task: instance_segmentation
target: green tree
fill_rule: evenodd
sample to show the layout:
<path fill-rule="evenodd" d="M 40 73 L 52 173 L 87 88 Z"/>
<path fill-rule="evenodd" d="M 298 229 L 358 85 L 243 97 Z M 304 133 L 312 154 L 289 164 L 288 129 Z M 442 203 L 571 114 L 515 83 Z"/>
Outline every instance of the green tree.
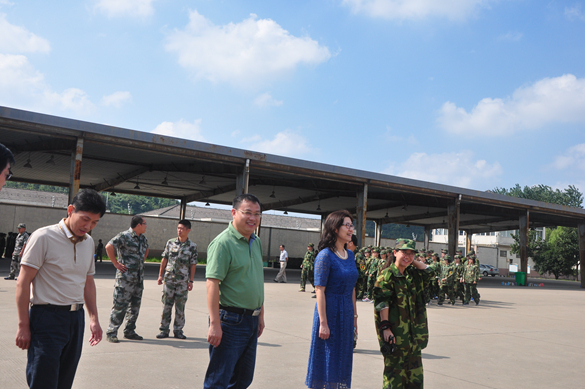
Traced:
<path fill-rule="evenodd" d="M 503 188 L 494 188 L 492 192 L 509 196 L 557 204 L 575 207 L 582 208 L 583 199 L 583 195 L 574 185 L 569 185 L 568 188 L 561 190 L 557 189 L 553 189 L 549 186 L 545 185 L 526 186 L 522 189 L 518 183 L 515 186 L 509 189 Z"/>

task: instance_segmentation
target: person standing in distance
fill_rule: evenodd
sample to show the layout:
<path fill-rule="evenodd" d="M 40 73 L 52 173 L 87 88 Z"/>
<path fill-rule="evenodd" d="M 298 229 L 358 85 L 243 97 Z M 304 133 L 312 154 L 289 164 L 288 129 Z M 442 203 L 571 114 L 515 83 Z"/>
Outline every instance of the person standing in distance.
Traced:
<path fill-rule="evenodd" d="M 257 341 L 264 329 L 264 282 L 262 258 L 262 247 L 259 237 L 254 234 L 261 220 L 261 203 L 255 195 L 243 194 L 234 198 L 231 212 L 233 220 L 229 223 L 228 228 L 218 235 L 210 244 L 207 251 L 206 281 L 209 318 L 208 336 L 210 359 L 203 384 L 205 389 L 228 388 L 245 389 L 252 383 L 256 357 Z"/>
<path fill-rule="evenodd" d="M 11 151 L 2 144 L 0 142 L 0 190 L 2 189 L 8 179 L 9 180 L 12 176 L 11 167 L 15 164 L 15 160 L 13 155 Z"/>
<path fill-rule="evenodd" d="M 288 254 L 285 249 L 285 245 L 280 245 L 280 252 L 281 250 L 279 262 L 280 262 L 280 268 L 279 272 L 273 282 L 277 282 L 286 283 L 287 279 L 285 271 L 287 265 L 288 259 Z"/>
<path fill-rule="evenodd" d="M 148 225 L 142 216 L 134 216 L 131 221 L 131 227 L 127 230 L 121 232 L 109 241 L 106 247 L 106 253 L 117 270 L 113 300 L 113 306 L 110 317 L 110 322 L 107 332 L 107 341 L 118 344 L 117 332 L 126 317 L 127 322 L 124 331 L 124 338 L 132 340 L 140 340 L 144 338 L 135 332 L 137 318 L 139 313 L 143 291 L 144 261 L 148 254 L 148 241 L 144 234 Z M 116 259 L 116 250 L 118 259 Z"/>
<path fill-rule="evenodd" d="M 22 252 L 26 244 L 30 234 L 26 233 L 26 225 L 23 223 L 19 223 L 17 227 L 18 231 L 18 235 L 15 242 L 15 247 L 12 255 L 12 259 L 10 267 L 10 272 L 8 277 L 5 277 L 5 280 L 14 280 L 16 277 L 20 267 L 20 263 L 22 256 Z"/>
<path fill-rule="evenodd" d="M 188 296 L 188 292 L 192 291 L 193 287 L 193 280 L 197 263 L 197 245 L 193 242 L 189 240 L 188 235 L 191 230 L 191 223 L 184 219 L 179 221 L 177 228 L 177 233 L 178 237 L 168 240 L 163 251 L 158 280 L 158 285 L 163 285 L 164 280 L 162 296 L 163 310 L 161 318 L 160 332 L 156 337 L 160 339 L 169 337 L 172 308 L 175 306 L 174 337 L 180 339 L 187 339 L 183 332 L 183 328 L 185 324 L 185 306 Z"/>
<path fill-rule="evenodd" d="M 71 388 L 82 351 L 82 345 L 84 333 L 84 303 L 89 315 L 91 336 L 89 342 L 92 347 L 102 340 L 102 330 L 99 323 L 96 301 L 96 289 L 93 276 L 95 272 L 95 263 L 93 259 L 94 247 L 93 239 L 87 233 L 93 229 L 104 214 L 106 209 L 102 196 L 92 189 L 84 189 L 76 194 L 67 210 L 67 218 L 63 219 L 57 224 L 37 229 L 28 241 L 21 263 L 21 272 L 16 285 L 16 301 L 19 321 L 16 337 L 16 345 L 23 350 L 28 348 L 26 373 L 27 381 L 30 388 Z"/>

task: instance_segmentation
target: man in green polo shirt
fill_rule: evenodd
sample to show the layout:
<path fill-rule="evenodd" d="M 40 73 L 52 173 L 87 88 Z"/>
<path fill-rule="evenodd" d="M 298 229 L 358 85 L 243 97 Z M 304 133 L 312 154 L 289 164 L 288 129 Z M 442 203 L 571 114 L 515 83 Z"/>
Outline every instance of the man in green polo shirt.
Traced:
<path fill-rule="evenodd" d="M 264 330 L 264 282 L 262 258 L 262 246 L 260 240 L 254 233 L 261 221 L 261 204 L 256 196 L 244 193 L 233 200 L 232 221 L 227 228 L 214 239 L 208 247 L 206 272 L 207 302 L 209 314 L 209 327 L 208 336 L 210 359 L 204 382 L 204 388 L 226 388 L 230 386 L 246 388 L 252 383 L 256 356 L 257 340 Z"/>

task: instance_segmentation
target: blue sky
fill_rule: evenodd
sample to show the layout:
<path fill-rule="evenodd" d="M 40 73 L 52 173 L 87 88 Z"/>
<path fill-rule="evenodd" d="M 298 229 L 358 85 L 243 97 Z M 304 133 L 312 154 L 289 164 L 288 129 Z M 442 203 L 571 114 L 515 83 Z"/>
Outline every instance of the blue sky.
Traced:
<path fill-rule="evenodd" d="M 120 0 L 34 1 L 0 0 L 0 105 L 246 149 L 481 190 L 510 186 L 544 184 L 559 188 L 576 185 L 585 193 L 585 1 L 481 0 L 404 0 L 220 1 Z"/>

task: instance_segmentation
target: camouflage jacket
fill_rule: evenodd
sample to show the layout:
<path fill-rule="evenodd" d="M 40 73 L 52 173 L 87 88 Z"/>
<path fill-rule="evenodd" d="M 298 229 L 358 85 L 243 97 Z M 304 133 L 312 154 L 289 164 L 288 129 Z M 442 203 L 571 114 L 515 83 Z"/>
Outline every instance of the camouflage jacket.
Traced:
<path fill-rule="evenodd" d="M 359 277 L 361 278 L 365 277 L 366 267 L 366 259 L 364 255 L 358 252 L 355 256 L 356 266 L 358 273 Z"/>
<path fill-rule="evenodd" d="M 473 265 L 471 266 L 466 266 L 463 274 L 463 278 L 465 283 L 473 283 L 478 281 L 480 277 L 480 273 L 479 266 Z"/>
<path fill-rule="evenodd" d="M 307 250 L 302 263 L 302 267 L 305 268 L 309 269 L 313 268 L 314 264 L 315 256 L 315 251 L 313 250 L 312 252 Z"/>
<path fill-rule="evenodd" d="M 173 280 L 176 281 L 183 281 L 187 282 L 190 278 L 190 269 L 192 265 L 196 265 L 198 256 L 197 245 L 189 239 L 182 243 L 178 238 L 174 238 L 167 241 L 162 256 L 168 260 L 165 270 L 164 278 L 165 282 Z"/>
<path fill-rule="evenodd" d="M 30 235 L 30 234 L 25 231 L 26 232 L 20 233 L 19 233 L 16 239 L 13 253 L 13 257 L 15 256 L 19 256 L 21 253 L 23 247 L 26 243 Z"/>
<path fill-rule="evenodd" d="M 375 275 L 377 272 L 378 266 L 380 259 L 381 258 L 376 258 L 372 256 L 368 268 L 367 266 L 367 271 L 368 275 Z"/>
<path fill-rule="evenodd" d="M 462 264 L 456 265 L 454 264 L 452 265 L 454 273 L 453 278 L 455 283 L 456 282 L 460 282 L 460 281 L 463 276 L 463 274 L 465 271 L 466 266 L 465 266 Z"/>
<path fill-rule="evenodd" d="M 384 343 L 379 330 L 380 320 L 380 310 L 389 308 L 388 316 L 391 326 L 391 330 L 396 339 L 397 350 L 391 356 L 401 357 L 418 350 L 424 349 L 428 342 L 428 328 L 426 308 L 424 297 L 424 290 L 434 275 L 434 270 L 428 266 L 425 270 L 420 270 L 413 266 L 408 266 L 402 275 L 393 262 L 388 268 L 384 269 L 378 277 L 373 290 L 373 295 L 375 310 L 375 325 L 381 347 Z"/>
<path fill-rule="evenodd" d="M 139 236 L 130 228 L 127 230 L 121 232 L 111 239 L 108 243 L 114 246 L 117 252 L 117 260 L 128 268 L 129 271 L 133 271 L 142 270 L 144 265 L 144 258 L 148 247 L 148 241 L 145 235 L 143 234 Z"/>
<path fill-rule="evenodd" d="M 439 284 L 442 285 L 446 284 L 447 285 L 452 285 L 454 280 L 454 274 L 453 267 L 454 266 L 450 265 L 441 264 L 441 273 L 439 280 Z M 442 280 L 445 279 L 445 281 Z"/>

